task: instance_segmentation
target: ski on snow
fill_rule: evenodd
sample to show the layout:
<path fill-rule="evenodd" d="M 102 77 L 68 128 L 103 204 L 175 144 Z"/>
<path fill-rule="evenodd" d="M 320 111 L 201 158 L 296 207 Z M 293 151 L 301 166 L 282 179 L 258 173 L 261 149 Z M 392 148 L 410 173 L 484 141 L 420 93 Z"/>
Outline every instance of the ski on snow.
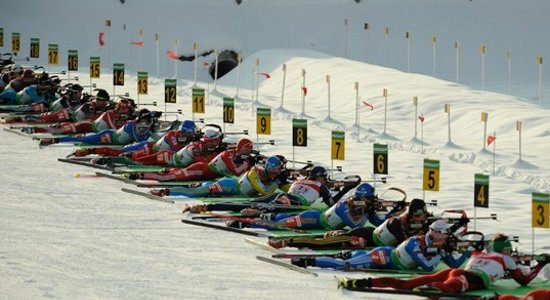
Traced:
<path fill-rule="evenodd" d="M 125 188 L 121 188 L 122 191 L 128 193 L 145 197 L 151 200 L 153 200 L 166 203 L 174 203 L 176 202 L 172 200 L 167 198 L 158 196 L 148 193 L 130 189 Z"/>
<path fill-rule="evenodd" d="M 181 221 L 186 224 L 205 227 L 232 232 L 253 236 L 262 237 L 266 236 L 266 234 L 259 232 L 231 227 L 226 226 L 225 223 L 221 224 L 216 224 L 216 222 L 205 222 L 187 219 L 182 219 Z"/>
<path fill-rule="evenodd" d="M 296 266 L 287 263 L 279 260 L 267 257 L 261 256 L 256 256 L 257 259 L 261 261 L 279 266 L 298 272 L 306 274 L 315 276 L 317 278 L 318 274 L 312 271 Z"/>

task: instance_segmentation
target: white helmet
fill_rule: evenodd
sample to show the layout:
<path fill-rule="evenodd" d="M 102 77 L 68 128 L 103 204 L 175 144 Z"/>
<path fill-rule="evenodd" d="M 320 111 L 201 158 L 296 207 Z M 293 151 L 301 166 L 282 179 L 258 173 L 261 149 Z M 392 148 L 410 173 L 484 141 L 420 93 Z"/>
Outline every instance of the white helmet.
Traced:
<path fill-rule="evenodd" d="M 23 73 L 23 69 L 21 65 L 19 64 L 13 64 L 11 67 L 11 72 Z"/>
<path fill-rule="evenodd" d="M 450 233 L 450 228 L 453 226 L 445 221 L 446 220 L 439 219 L 432 223 L 429 227 L 429 229 L 428 234 L 434 238 L 443 238 L 447 237 Z"/>

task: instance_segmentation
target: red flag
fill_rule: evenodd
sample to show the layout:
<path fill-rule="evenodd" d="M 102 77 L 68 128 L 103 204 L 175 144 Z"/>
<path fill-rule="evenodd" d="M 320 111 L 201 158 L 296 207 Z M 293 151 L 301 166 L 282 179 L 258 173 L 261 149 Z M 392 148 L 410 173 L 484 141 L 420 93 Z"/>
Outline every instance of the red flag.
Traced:
<path fill-rule="evenodd" d="M 99 43 L 100 47 L 104 46 L 105 42 L 104 41 L 104 32 L 99 32 Z"/>
<path fill-rule="evenodd" d="M 270 79 L 271 78 L 270 74 L 262 72 L 260 72 L 257 74 L 263 75 L 266 79 Z"/>
<path fill-rule="evenodd" d="M 306 96 L 308 91 L 307 86 L 306 88 L 305 86 L 301 88 L 302 91 L 304 96 Z"/>
<path fill-rule="evenodd" d="M 496 136 L 489 135 L 487 138 L 487 145 L 489 145 L 495 141 L 496 140 Z"/>
<path fill-rule="evenodd" d="M 178 58 L 178 57 L 173 51 L 167 50 L 169 51 L 166 51 L 167 56 L 172 59 L 177 60 Z"/>
<path fill-rule="evenodd" d="M 374 108 L 374 106 L 366 101 L 362 101 L 362 103 L 366 106 L 370 108 L 370 110 L 373 110 Z"/>
<path fill-rule="evenodd" d="M 134 45 L 138 46 L 139 47 L 143 46 L 143 41 L 131 41 L 131 44 Z"/>
<path fill-rule="evenodd" d="M 422 115 L 421 115 L 418 117 L 421 123 L 423 123 L 425 119 L 426 118 Z"/>

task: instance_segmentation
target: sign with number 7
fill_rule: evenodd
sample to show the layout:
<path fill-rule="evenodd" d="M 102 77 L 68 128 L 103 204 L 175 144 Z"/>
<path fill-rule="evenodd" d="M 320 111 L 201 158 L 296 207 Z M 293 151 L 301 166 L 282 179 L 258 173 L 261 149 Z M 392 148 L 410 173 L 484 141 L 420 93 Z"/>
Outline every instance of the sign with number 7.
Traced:
<path fill-rule="evenodd" d="M 334 160 L 345 160 L 345 132 L 341 131 L 332 131 L 332 135 L 331 154 L 331 159 Z"/>

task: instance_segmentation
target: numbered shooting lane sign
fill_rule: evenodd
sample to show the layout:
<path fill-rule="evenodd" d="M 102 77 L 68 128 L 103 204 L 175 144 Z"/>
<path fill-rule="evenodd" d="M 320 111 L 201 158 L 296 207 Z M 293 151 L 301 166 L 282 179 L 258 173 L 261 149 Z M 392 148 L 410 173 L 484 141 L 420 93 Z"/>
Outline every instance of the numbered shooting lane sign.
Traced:
<path fill-rule="evenodd" d="M 224 97 L 223 100 L 223 123 L 228 123 L 233 124 L 235 119 L 234 104 L 234 98 Z"/>
<path fill-rule="evenodd" d="M 40 39 L 38 38 L 31 38 L 30 41 L 30 55 L 28 55 L 32 58 L 39 58 L 40 50 Z"/>
<path fill-rule="evenodd" d="M 177 92 L 176 88 L 177 84 L 177 80 L 175 79 L 165 79 L 165 103 L 176 103 L 176 96 Z"/>
<path fill-rule="evenodd" d="M 532 195 L 532 227 L 546 228 L 550 228 L 550 194 L 533 192 Z"/>
<path fill-rule="evenodd" d="M 137 74 L 138 78 L 137 85 L 137 90 L 138 94 L 143 95 L 147 95 L 148 93 L 148 73 L 143 71 L 138 71 Z"/>
<path fill-rule="evenodd" d="M 68 50 L 68 70 L 71 71 L 78 71 L 78 51 L 76 50 Z"/>
<path fill-rule="evenodd" d="M 303 147 L 307 147 L 307 119 L 293 119 L 292 122 L 293 128 L 292 126 L 293 140 L 292 145 L 294 146 Z"/>
<path fill-rule="evenodd" d="M 124 74 L 125 76 L 124 64 L 119 63 L 115 63 L 114 65 L 113 63 L 113 85 L 118 86 L 124 86 Z"/>
<path fill-rule="evenodd" d="M 439 184 L 440 166 L 440 162 L 437 160 L 424 159 L 423 184 L 423 191 L 439 191 Z"/>
<path fill-rule="evenodd" d="M 271 109 L 269 108 L 264 108 L 258 107 L 257 110 L 257 126 L 256 130 L 257 134 L 270 135 L 271 133 Z"/>
<path fill-rule="evenodd" d="M 48 64 L 53 65 L 58 65 L 59 63 L 59 52 L 58 54 L 59 49 L 58 44 L 48 44 Z"/>
<path fill-rule="evenodd" d="M 482 174 L 475 174 L 474 181 L 474 207 L 480 207 L 489 208 L 489 176 Z"/>
<path fill-rule="evenodd" d="M 100 57 L 90 57 L 90 78 L 100 78 Z"/>
<path fill-rule="evenodd" d="M 193 88 L 192 91 L 192 103 L 191 101 L 192 107 L 192 112 L 195 113 L 205 113 L 205 90 L 201 88 Z"/>
<path fill-rule="evenodd" d="M 16 53 L 20 51 L 20 33 L 14 32 L 12 34 L 12 52 Z"/>
<path fill-rule="evenodd" d="M 2 28 L 0 28 L 0 47 L 3 47 L 4 45 L 4 29 Z"/>
<path fill-rule="evenodd" d="M 345 160 L 345 132 L 341 131 L 332 131 L 331 148 L 331 159 L 334 160 Z"/>
<path fill-rule="evenodd" d="M 388 174 L 388 146 L 383 144 L 374 144 L 373 147 L 373 173 L 376 174 Z"/>

